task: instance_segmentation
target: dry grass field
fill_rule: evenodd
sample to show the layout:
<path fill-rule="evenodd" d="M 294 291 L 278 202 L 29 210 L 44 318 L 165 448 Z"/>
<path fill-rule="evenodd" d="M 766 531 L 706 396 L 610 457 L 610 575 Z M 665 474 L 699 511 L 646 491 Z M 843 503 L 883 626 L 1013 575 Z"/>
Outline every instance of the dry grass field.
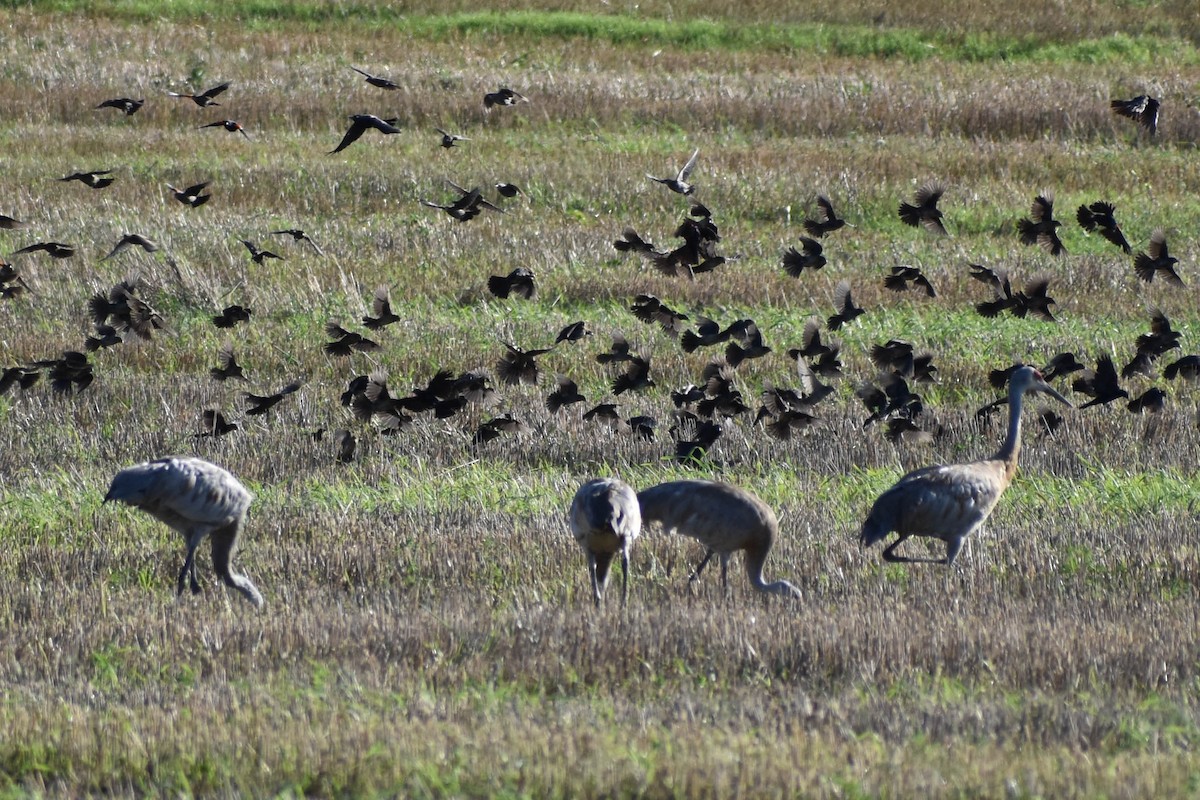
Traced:
<path fill-rule="evenodd" d="M 1192 3 L 962 4 L 848 2 L 798 12 L 775 0 L 746 3 L 505 3 L 484 14 L 464 3 L 206 2 L 83 2 L 6 3 L 0 13 L 0 211 L 25 223 L 0 232 L 0 248 L 25 289 L 0 301 L 0 365 L 41 376 L 0 396 L 0 796 L 853 797 L 1168 797 L 1200 792 L 1200 552 L 1196 521 L 1200 436 L 1196 382 L 1165 367 L 1200 348 L 1200 157 L 1200 22 Z M 1120 383 L 1131 397 L 1163 389 L 1162 411 L 1132 414 L 1125 399 L 1088 408 L 1069 375 L 1054 382 L 1075 403 L 1052 434 L 1028 407 L 1020 475 L 954 567 L 887 564 L 856 540 L 873 499 L 909 468 L 986 456 L 1004 436 L 1003 414 L 975 415 L 998 395 L 988 371 L 1072 351 L 1091 367 L 1104 354 L 1125 367 L 1158 310 L 1180 334 L 1178 345 Z M 629 604 L 594 608 L 583 555 L 569 533 L 565 511 L 582 481 L 611 474 L 640 488 L 684 477 L 718 478 L 752 489 L 778 512 L 782 528 L 765 573 L 798 585 L 803 601 L 756 595 L 735 556 L 725 593 L 714 568 L 689 587 L 700 545 L 649 528 L 633 548 Z M 101 501 L 119 468 L 167 454 L 199 455 L 229 468 L 256 494 L 236 563 L 264 592 L 262 611 L 215 583 L 207 546 L 198 551 L 203 593 L 175 598 L 181 537 L 141 512 Z M 683 352 L 678 338 L 630 313 L 640 293 L 697 319 L 754 319 L 771 351 L 732 370 L 746 412 L 717 418 L 721 436 L 696 461 L 677 460 L 675 439 L 688 436 L 670 392 L 696 382 L 721 347 Z M 800 385 L 795 358 L 809 318 L 826 319 L 843 279 L 866 312 L 837 332 L 844 372 L 808 427 L 779 440 L 755 416 L 764 388 Z M 410 394 L 441 371 L 484 371 L 495 396 L 445 417 L 414 410 L 398 429 L 356 418 L 340 400 L 353 377 L 383 371 L 393 397 Z M 854 392 L 880 375 L 868 352 L 891 338 L 933 353 L 937 382 L 920 385 L 922 439 L 889 440 Z M 87 300 L 132 275 L 163 327 L 89 353 L 91 385 L 55 384 L 48 365 L 95 334 Z M 674 278 L 612 245 L 628 227 L 668 250 L 693 201 L 711 210 L 726 262 L 712 271 Z M 1162 228 L 1185 285 L 1137 279 L 1132 257 L 1075 223 L 1077 206 L 1109 200 L 1135 254 Z M 971 263 L 1010 274 L 1014 292 L 1045 276 L 1057 321 L 976 313 L 994 291 L 971 277 Z M 822 238 L 827 265 L 793 278 L 780 266 L 824 194 L 850 224 Z M 1065 256 L 1021 245 L 1016 224 L 1043 190 L 1054 191 Z M 944 182 L 945 238 L 900 223 L 896 207 L 930 179 Z M 652 387 L 612 394 L 621 366 L 596 362 L 619 334 L 651 362 Z M 496 367 L 508 345 L 544 349 L 537 383 L 505 384 Z M 449 180 L 503 206 L 463 223 L 421 202 L 455 199 Z M 1109 111 L 1109 100 L 1147 94 L 1163 102 L 1156 136 Z M 603 402 L 657 420 L 651 439 L 582 415 Z M 523 266 L 536 276 L 533 299 L 494 297 L 487 282 Z M 922 268 L 938 294 L 887 291 L 882 279 L 901 263 Z M 396 119 L 397 134 L 374 132 L 331 155 L 356 113 Z M 328 355 L 327 322 L 375 339 L 378 350 Z M 359 323 L 384 285 L 399 321 L 373 332 Z M 699 148 L 688 199 L 646 178 L 671 175 Z M 574 379 L 587 401 L 549 412 L 556 374 Z M 303 382 L 266 415 L 249 415 L 245 392 L 266 394 Z M 210 202 L 185 208 L 167 187 L 207 182 Z M 254 310 L 248 322 L 223 331 L 210 318 L 235 302 Z M 228 341 L 247 380 L 209 377 Z M 199 437 L 204 409 L 219 409 L 238 430 Z M 214 107 L 168 96 L 231 82 Z M 507 85 L 529 101 L 485 111 L 482 97 Z M 149 236 L 160 249 L 109 253 L 125 233 Z M 481 442 L 480 426 L 507 413 L 522 426 Z M 72 258 L 13 251 L 50 240 L 74 246 Z M 87 170 L 112 170 L 107 188 L 56 179 Z M 119 96 L 146 100 L 133 116 L 97 104 Z M 336 459 L 335 429 L 358 440 L 350 463 Z M 557 331 L 579 319 L 593 335 L 555 345 Z M 394 91 L 370 86 L 353 66 L 395 81 Z M 283 256 L 255 264 L 241 239 Z M 322 251 L 271 231 L 301 227 Z M 236 119 L 247 136 L 203 124 Z M 437 127 L 468 138 L 443 149 Z M 499 199 L 498 182 L 516 183 L 523 194 Z"/>

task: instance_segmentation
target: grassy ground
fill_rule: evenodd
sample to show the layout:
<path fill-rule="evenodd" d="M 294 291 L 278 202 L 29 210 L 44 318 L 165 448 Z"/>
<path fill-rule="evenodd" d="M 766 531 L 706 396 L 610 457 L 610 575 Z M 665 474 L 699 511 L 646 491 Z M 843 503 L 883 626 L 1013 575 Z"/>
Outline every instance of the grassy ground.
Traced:
<path fill-rule="evenodd" d="M 1162 364 L 1200 348 L 1195 299 L 1197 21 L 1186 4 L 1023 10 L 917 3 L 884 14 L 867 2 L 796 14 L 762 1 L 733 14 L 718 5 L 507 8 L 490 15 L 438 3 L 399 15 L 387 4 L 102 5 L 23 4 L 0 11 L 0 146 L 5 154 L 0 210 L 27 223 L 0 233 L 0 253 L 49 239 L 76 245 L 76 257 L 10 256 L 30 291 L 0 304 L 0 367 L 57 357 L 91 334 L 86 298 L 135 272 L 167 329 L 91 354 L 96 381 L 80 393 L 57 395 L 46 382 L 0 395 L 0 790 L 7 794 L 273 794 L 449 796 L 1176 796 L 1195 791 L 1198 775 L 1195 499 L 1200 445 L 1194 384 L 1164 380 Z M 1123 404 L 1071 411 L 1053 437 L 1028 420 L 1020 477 L 955 568 L 887 565 L 855 540 L 872 499 L 908 468 L 991 453 L 1003 429 L 973 412 L 994 397 L 987 370 L 1068 350 L 1127 363 L 1155 308 L 1169 315 L 1183 345 L 1125 388 L 1166 390 L 1162 414 L 1132 415 Z M 689 591 L 687 575 L 701 553 L 692 541 L 648 530 L 634 549 L 629 607 L 593 609 L 583 560 L 564 518 L 577 485 L 593 475 L 618 475 L 639 487 L 678 477 L 715 477 L 750 487 L 778 511 L 783 529 L 766 571 L 800 586 L 804 602 L 764 601 L 734 569 L 728 595 L 710 574 Z M 261 614 L 215 585 L 203 550 L 204 594 L 175 599 L 180 537 L 145 515 L 100 503 L 118 468 L 171 452 L 197 454 L 227 466 L 256 493 L 238 563 L 267 597 Z M 628 311 L 637 293 L 651 293 L 694 317 L 755 318 L 773 352 L 736 370 L 750 413 L 731 420 L 700 466 L 675 462 L 669 390 L 696 381 L 714 351 L 690 353 Z M 810 316 L 827 317 L 842 278 L 868 312 L 839 333 L 846 372 L 812 428 L 781 442 L 752 421 L 764 385 L 796 385 L 793 348 Z M 443 421 L 424 414 L 393 437 L 351 418 L 338 399 L 352 377 L 382 368 L 397 395 L 423 384 L 439 369 L 489 371 L 500 399 Z M 664 276 L 611 246 L 627 226 L 665 246 L 690 203 L 643 177 L 670 174 L 698 147 L 695 198 L 713 210 L 729 263 L 692 281 Z M 939 383 L 921 387 L 932 444 L 889 443 L 853 393 L 876 374 L 867 350 L 894 337 L 934 352 Z M 615 398 L 622 416 L 654 415 L 656 438 L 646 442 L 543 405 L 557 372 L 575 379 L 590 405 L 608 400 L 615 370 L 594 361 L 620 332 L 651 359 L 656 388 Z M 1076 205 L 1110 199 L 1136 252 L 1162 227 L 1187 287 L 1137 281 L 1129 258 L 1073 222 Z M 1047 275 L 1059 322 L 977 315 L 990 290 L 970 278 L 969 263 L 1010 271 L 1015 288 Z M 779 267 L 817 193 L 829 195 L 853 226 L 825 238 L 826 268 L 794 280 Z M 379 352 L 332 359 L 321 350 L 330 319 L 354 330 L 384 284 L 402 321 L 378 333 Z M 546 353 L 538 385 L 505 386 L 494 377 L 504 342 L 540 349 L 577 318 L 595 334 Z M 418 201 L 451 198 L 445 179 L 470 187 L 513 181 L 525 194 L 463 225 Z M 1066 258 L 1019 245 L 1014 224 L 1042 189 L 1055 190 Z M 895 207 L 927 179 L 945 181 L 946 240 L 901 225 Z M 1157 140 L 1109 112 L 1108 100 L 1150 92 L 1164 101 Z M 899 263 L 922 266 L 939 292 L 933 299 L 884 291 L 882 277 Z M 341 154 L 328 155 L 358 112 L 398 117 L 399 135 L 368 134 Z M 536 273 L 535 299 L 494 299 L 485 283 L 521 265 Z M 270 392 L 297 378 L 305 384 L 267 417 L 246 417 L 242 391 Z M 507 411 L 527 424 L 527 432 L 474 445 L 478 423 Z M 234 387 L 208 377 L 227 339 L 250 379 Z M 242 429 L 221 439 L 196 439 L 202 409 L 218 407 Z M 341 465 L 320 429 L 350 428 L 359 440 L 355 462 Z M 212 181 L 208 205 L 184 209 L 164 186 Z M 255 309 L 250 323 L 227 333 L 208 318 L 234 301 Z M 54 179 L 85 169 L 113 169 L 117 182 L 103 191 Z M 233 82 L 210 110 L 164 93 Z M 530 102 L 484 113 L 481 96 L 506 84 Z M 132 230 L 163 247 L 100 259 Z M 119 95 L 147 99 L 133 117 L 93 106 Z M 243 237 L 285 256 L 259 266 L 250 261 Z M 392 78 L 396 92 L 368 87 L 351 65 Z M 325 254 L 269 232 L 303 227 Z M 451 151 L 439 148 L 435 125 L 470 137 Z M 237 118 L 251 138 L 200 124 Z"/>

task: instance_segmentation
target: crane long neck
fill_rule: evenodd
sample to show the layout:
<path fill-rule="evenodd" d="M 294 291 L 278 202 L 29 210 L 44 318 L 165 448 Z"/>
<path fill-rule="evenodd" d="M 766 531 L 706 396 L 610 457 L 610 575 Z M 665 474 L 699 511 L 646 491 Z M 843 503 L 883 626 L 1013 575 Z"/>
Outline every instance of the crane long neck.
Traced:
<path fill-rule="evenodd" d="M 762 576 L 766 558 L 769 553 L 771 544 L 769 541 L 765 547 L 749 548 L 745 549 L 745 561 L 748 578 L 754 589 L 763 593 L 799 597 L 801 592 L 793 585 L 784 579 L 768 583 Z"/>
<path fill-rule="evenodd" d="M 1010 479 L 1016 470 L 1017 461 L 1021 446 L 1021 423 L 1024 389 L 1020 387 L 1010 386 L 1008 395 L 1009 417 L 1006 436 L 994 459 L 1004 462 L 1007 475 Z"/>

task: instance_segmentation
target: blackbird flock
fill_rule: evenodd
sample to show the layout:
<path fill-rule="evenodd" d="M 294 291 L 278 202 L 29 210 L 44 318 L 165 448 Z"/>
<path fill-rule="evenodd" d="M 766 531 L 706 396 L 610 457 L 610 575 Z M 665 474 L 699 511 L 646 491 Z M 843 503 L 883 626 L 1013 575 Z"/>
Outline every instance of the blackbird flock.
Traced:
<path fill-rule="evenodd" d="M 714 354 L 692 385 L 662 387 L 649 356 L 617 332 L 595 361 L 611 369 L 611 397 L 586 399 L 573 378 L 559 373 L 543 381 L 542 357 L 560 348 L 577 346 L 595 334 L 587 321 L 573 321 L 543 346 L 529 347 L 503 341 L 492 370 L 438 371 L 422 385 L 397 389 L 382 369 L 352 377 L 337 401 L 361 429 L 394 435 L 421 415 L 450 420 L 468 408 L 491 409 L 501 401 L 504 386 L 551 384 L 545 403 L 552 416 L 572 415 L 584 422 L 652 443 L 662 438 L 659 421 L 650 415 L 621 415 L 620 402 L 658 387 L 672 399 L 669 456 L 687 465 L 701 462 L 717 439 L 739 420 L 784 441 L 821 422 L 821 404 L 834 393 L 834 381 L 844 380 L 840 341 L 831 335 L 871 310 L 858 306 L 849 280 L 838 282 L 828 318 L 810 317 L 797 346 L 777 349 L 796 365 L 796 388 L 764 382 L 757 396 L 745 395 L 744 364 L 776 352 L 753 319 L 718 320 L 673 308 L 654 295 L 637 294 L 630 301 L 631 322 L 652 326 L 690 353 L 709 349 Z M 144 284 L 134 275 L 85 301 L 94 329 L 77 350 L 52 358 L 7 365 L 0 374 L 0 393 L 28 390 L 44 378 L 58 394 L 86 391 L 97 372 L 88 354 L 119 345 L 130 335 L 148 339 L 170 327 L 144 294 Z M 927 442 L 939 433 L 917 389 L 938 379 L 933 354 L 895 338 L 869 348 L 876 377 L 857 381 L 852 392 L 863 409 L 862 427 L 879 425 L 893 442 Z M 1046 380 L 1070 380 L 1070 388 L 1086 398 L 1081 408 L 1121 401 L 1133 413 L 1153 413 L 1164 408 L 1169 395 L 1157 385 L 1135 398 L 1120 383 L 1138 375 L 1155 378 L 1157 362 L 1183 347 L 1167 316 L 1155 310 L 1129 361 L 1120 366 L 1107 354 L 1090 361 L 1069 351 L 1052 355 L 1040 369 Z M 612 243 L 617 255 L 637 257 L 660 274 L 690 281 L 737 259 L 721 252 L 722 237 L 714 211 L 695 199 L 700 193 L 693 177 L 702 155 L 696 148 L 673 176 L 646 178 L 687 199 L 689 207 L 673 233 L 676 241 L 660 246 L 628 227 Z M 1133 273 L 1142 281 L 1184 285 L 1165 233 L 1156 229 L 1137 253 L 1118 224 L 1118 208 L 1099 197 L 1076 208 L 1075 221 L 1086 234 L 1098 234 L 1130 260 Z M 980 284 L 976 312 L 985 317 L 1013 316 L 1055 322 L 1049 278 L 1035 275 L 1022 280 L 980 264 L 963 265 Z M 853 228 L 829 195 L 818 195 L 797 245 L 783 249 L 777 267 L 796 280 L 827 265 L 826 243 Z M 324 353 L 332 360 L 377 351 L 387 327 L 402 320 L 393 310 L 388 286 L 377 287 L 359 333 L 329 320 Z M 522 193 L 514 183 L 496 183 L 493 203 L 479 187 L 465 188 L 446 180 L 447 195 L 420 202 L 463 224 L 482 214 L 507 214 L 501 203 Z M 1068 252 L 1053 191 L 1043 190 L 1034 197 L 1026 216 L 1015 222 L 1016 240 L 1060 257 Z M 941 206 L 949 187 L 935 179 L 897 204 L 900 221 L 939 238 L 953 235 Z M 76 256 L 75 246 L 46 240 L 25 245 L 10 254 L 15 263 L 0 263 L 0 301 L 22 302 L 32 294 L 15 257 L 41 252 L 57 260 Z M 919 266 L 895 265 L 881 278 L 884 289 L 925 299 L 937 297 L 937 288 Z M 399 133 L 398 120 L 364 113 L 351 116 L 343 137 L 327 154 L 336 155 L 365 137 Z M 519 302 L 536 296 L 536 275 L 526 267 L 486 279 L 487 288 L 496 298 Z M 465 431 L 475 446 L 531 428 L 510 411 L 470 425 Z M 1153 97 L 1111 101 L 1112 112 L 1138 122 L 1147 138 L 1156 136 L 1160 105 Z M 233 339 L 226 339 L 215 354 L 209 373 L 213 381 L 249 381 L 254 370 L 239 363 Z M 222 408 L 202 408 L 194 436 L 204 438 L 234 435 L 242 429 Z M 270 394 L 243 393 L 245 417 L 264 415 L 304 387 L 297 379 Z M 221 105 L 232 86 L 227 81 L 199 93 L 167 92 L 204 110 Z M 167 185 L 174 199 L 193 210 L 211 201 L 210 180 L 182 188 Z M 1165 380 L 1200 378 L 1200 355 L 1183 355 L 1163 365 Z M 253 310 L 234 303 L 211 317 L 213 326 L 226 330 L 253 323 Z M 485 113 L 529 102 L 524 95 L 504 86 L 482 97 Z M 110 168 L 58 177 L 100 191 L 118 179 Z M 354 460 L 356 438 L 348 427 L 331 434 L 337 463 Z M 132 247 L 155 253 L 160 247 L 141 234 L 127 234 L 103 258 L 114 258 Z M 269 232 L 306 245 L 314 258 L 324 251 L 303 229 L 291 228 Z M 121 97 L 94 106 L 135 116 L 147 101 Z M 249 239 L 240 240 L 256 264 L 283 256 Z M 199 124 L 252 138 L 237 120 L 220 119 Z M 437 127 L 438 144 L 449 150 L 472 139 Z M 397 88 L 395 82 L 354 67 L 368 84 L 388 92 Z M 999 390 L 1020 363 L 994 369 L 989 380 Z M 1040 417 L 1044 432 L 1051 433 L 1061 420 L 1050 411 Z M 0 214 L 0 228 L 21 229 L 22 221 Z M 1001 399 L 978 410 L 982 418 L 1005 402 Z"/>

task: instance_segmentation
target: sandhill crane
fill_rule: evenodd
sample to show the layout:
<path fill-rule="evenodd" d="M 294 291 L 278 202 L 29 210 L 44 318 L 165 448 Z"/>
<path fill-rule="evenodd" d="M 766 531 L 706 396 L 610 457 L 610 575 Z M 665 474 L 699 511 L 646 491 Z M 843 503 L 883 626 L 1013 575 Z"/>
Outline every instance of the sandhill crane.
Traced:
<path fill-rule="evenodd" d="M 752 586 L 763 593 L 802 598 L 800 590 L 784 579 L 767 584 L 762 575 L 763 566 L 778 534 L 778 521 L 772 509 L 751 492 L 727 483 L 703 480 L 680 480 L 663 483 L 639 492 L 637 497 L 644 523 L 658 522 L 666 532 L 677 532 L 694 538 L 706 547 L 706 553 L 690 577 L 689 581 L 696 581 L 713 555 L 720 557 L 723 588 L 727 588 L 727 568 L 730 557 L 736 550 L 744 550 L 747 573 Z"/>
<path fill-rule="evenodd" d="M 622 567 L 622 604 L 628 599 L 629 554 L 641 528 L 641 511 L 636 493 L 628 484 L 616 479 L 602 478 L 588 481 L 581 486 L 573 498 L 569 514 L 569 521 L 573 535 L 585 552 L 595 605 L 600 606 L 613 558 L 619 555 Z"/>
<path fill-rule="evenodd" d="M 1066 405 L 1071 404 L 1042 378 L 1042 374 L 1032 367 L 1024 366 L 1011 373 L 1007 401 L 1010 409 L 1008 431 L 1000 448 L 991 458 L 963 464 L 930 466 L 908 473 L 876 500 L 861 530 L 860 541 L 865 548 L 881 541 L 892 531 L 899 533 L 899 538 L 883 551 L 884 560 L 892 562 L 925 562 L 953 564 L 966 537 L 982 525 L 1015 475 L 1021 440 L 1021 413 L 1023 398 L 1027 392 L 1040 392 L 1048 394 Z M 942 559 L 909 558 L 895 554 L 896 547 L 911 536 L 926 536 L 940 539 L 946 542 L 946 557 Z"/>
<path fill-rule="evenodd" d="M 211 538 L 214 570 L 225 584 L 238 590 L 257 608 L 262 606 L 263 598 L 250 579 L 233 571 L 231 562 L 252 496 L 239 480 L 226 470 L 205 460 L 191 457 L 166 457 L 123 469 L 113 479 L 103 502 L 118 501 L 140 508 L 179 532 L 187 543 L 187 554 L 177 580 L 177 594 L 182 594 L 185 578 L 189 577 L 192 593 L 200 593 L 195 566 L 195 551 L 206 535 Z"/>

